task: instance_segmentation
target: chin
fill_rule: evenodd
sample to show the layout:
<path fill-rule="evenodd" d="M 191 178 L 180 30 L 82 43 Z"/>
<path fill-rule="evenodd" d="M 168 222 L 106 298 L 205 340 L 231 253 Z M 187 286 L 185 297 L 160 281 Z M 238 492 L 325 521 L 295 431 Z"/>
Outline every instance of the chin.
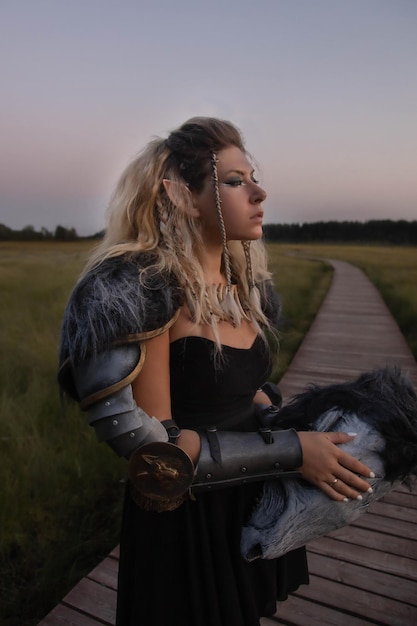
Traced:
<path fill-rule="evenodd" d="M 253 228 L 245 232 L 237 233 L 230 236 L 228 234 L 227 239 L 229 241 L 255 241 L 261 239 L 263 235 L 262 227 L 257 228 Z"/>
<path fill-rule="evenodd" d="M 263 231 L 261 227 L 252 237 L 249 237 L 246 239 L 251 240 L 257 240 L 261 239 L 263 235 Z"/>

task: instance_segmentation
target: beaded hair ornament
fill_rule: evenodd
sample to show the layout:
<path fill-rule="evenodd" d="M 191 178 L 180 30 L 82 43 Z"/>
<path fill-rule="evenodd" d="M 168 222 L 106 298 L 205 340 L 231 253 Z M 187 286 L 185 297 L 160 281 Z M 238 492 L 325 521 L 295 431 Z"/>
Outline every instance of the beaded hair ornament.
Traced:
<path fill-rule="evenodd" d="M 223 260 L 226 279 L 226 286 L 213 287 L 210 300 L 216 299 L 215 308 L 221 310 L 224 314 L 219 319 L 227 320 L 235 326 L 239 325 L 243 319 L 250 321 L 256 321 L 252 313 L 253 310 L 260 310 L 261 308 L 259 291 L 254 280 L 250 249 L 251 242 L 247 240 L 241 241 L 244 252 L 246 263 L 246 269 L 249 292 L 249 298 L 247 304 L 242 304 L 237 285 L 232 283 L 231 255 L 227 245 L 227 238 L 222 211 L 218 177 L 217 164 L 218 159 L 216 153 L 212 153 L 211 157 L 213 186 L 214 190 L 216 210 L 221 234 L 223 251 Z"/>

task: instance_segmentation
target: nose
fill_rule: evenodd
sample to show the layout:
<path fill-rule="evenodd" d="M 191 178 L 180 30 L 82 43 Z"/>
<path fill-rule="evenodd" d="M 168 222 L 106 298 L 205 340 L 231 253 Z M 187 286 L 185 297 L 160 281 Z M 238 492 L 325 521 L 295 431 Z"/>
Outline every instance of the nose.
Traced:
<path fill-rule="evenodd" d="M 252 200 L 253 203 L 260 203 L 266 200 L 267 194 L 265 190 L 256 183 L 253 183 Z"/>

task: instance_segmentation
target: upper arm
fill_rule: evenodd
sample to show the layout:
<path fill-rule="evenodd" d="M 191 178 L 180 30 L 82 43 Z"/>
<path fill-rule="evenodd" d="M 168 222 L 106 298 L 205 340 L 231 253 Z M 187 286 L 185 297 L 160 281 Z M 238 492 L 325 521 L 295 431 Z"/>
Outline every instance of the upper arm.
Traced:
<path fill-rule="evenodd" d="M 171 419 L 170 376 L 169 363 L 170 345 L 169 332 L 167 331 L 158 336 L 150 339 L 149 339 L 143 347 L 146 353 L 144 364 L 138 376 L 132 384 L 133 394 L 136 402 L 148 415 L 153 416 L 161 420 Z"/>

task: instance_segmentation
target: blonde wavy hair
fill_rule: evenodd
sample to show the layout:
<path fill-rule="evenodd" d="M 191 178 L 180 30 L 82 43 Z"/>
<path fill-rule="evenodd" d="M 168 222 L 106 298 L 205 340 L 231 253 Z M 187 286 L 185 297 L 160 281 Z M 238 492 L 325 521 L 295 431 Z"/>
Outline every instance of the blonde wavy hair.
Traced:
<path fill-rule="evenodd" d="M 206 285 L 199 254 L 203 246 L 199 220 L 192 216 L 192 202 L 189 190 L 198 193 L 202 189 L 207 176 L 213 176 L 212 159 L 214 154 L 229 146 L 236 146 L 247 154 L 242 137 L 238 129 L 229 122 L 215 118 L 197 117 L 189 120 L 165 139 L 158 138 L 150 141 L 141 153 L 130 163 L 122 174 L 111 197 L 107 213 L 107 223 L 104 238 L 92 254 L 83 274 L 106 259 L 122 255 L 134 255 L 145 252 L 152 253 L 153 263 L 142 272 L 141 279 L 145 280 L 150 271 L 172 273 L 182 288 L 194 323 L 216 325 L 216 320 L 221 318 L 218 302 Z M 262 240 L 252 242 L 249 250 L 249 242 L 228 241 L 227 247 L 233 279 L 238 293 L 238 301 L 242 304 L 241 319 L 245 316 L 259 324 L 269 326 L 268 321 L 263 313 L 259 297 L 250 297 L 255 283 L 261 286 L 270 276 L 267 267 L 267 256 Z M 164 178 L 171 180 L 170 200 L 163 183 Z"/>

